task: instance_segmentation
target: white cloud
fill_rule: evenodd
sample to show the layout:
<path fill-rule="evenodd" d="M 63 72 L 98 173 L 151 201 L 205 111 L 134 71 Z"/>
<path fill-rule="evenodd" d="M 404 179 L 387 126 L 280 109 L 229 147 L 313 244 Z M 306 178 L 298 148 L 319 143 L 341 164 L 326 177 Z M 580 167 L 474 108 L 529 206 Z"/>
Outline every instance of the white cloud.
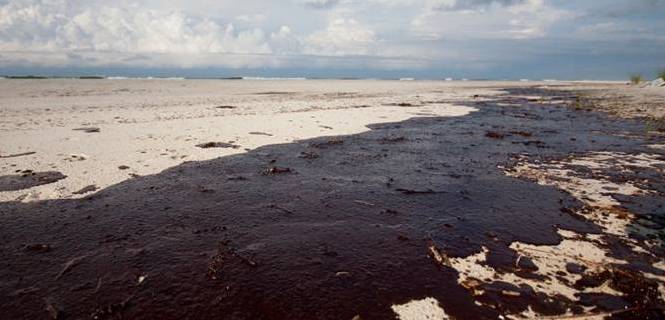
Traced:
<path fill-rule="evenodd" d="M 329 55 L 333 56 L 352 55 L 368 55 L 374 53 L 374 47 L 378 40 L 375 32 L 368 27 L 351 18 L 336 18 L 330 21 L 326 29 L 313 33 L 305 39 L 305 44 L 304 53 L 316 55 Z"/>
<path fill-rule="evenodd" d="M 574 2 L 555 0 L 259 0 L 228 1 L 210 0 L 173 0 L 168 2 L 153 0 L 0 0 L 0 69 L 15 66 L 72 66 L 223 67 L 239 68 L 287 66 L 293 68 L 314 66 L 324 68 L 350 67 L 428 69 L 442 65 L 468 68 L 488 64 L 501 65 L 527 57 L 550 54 L 553 44 L 566 46 L 568 52 L 586 53 L 590 42 L 605 41 L 616 52 L 624 51 L 633 40 L 643 41 L 652 53 L 662 52 L 665 34 L 660 26 L 665 7 L 660 0 L 593 0 Z"/>
<path fill-rule="evenodd" d="M 329 9 L 333 7 L 334 7 L 340 3 L 340 0 L 304 0 L 304 2 L 305 6 L 310 8 L 317 9 Z"/>
<path fill-rule="evenodd" d="M 0 51 L 7 52 L 110 52 L 138 54 L 160 54 L 189 55 L 223 53 L 236 54 L 268 54 L 273 53 L 263 29 L 255 28 L 237 30 L 232 23 L 221 24 L 205 18 L 196 18 L 179 11 L 167 12 L 144 9 L 140 7 L 107 7 L 89 8 L 72 12 L 72 8 L 64 2 L 38 1 L 12 1 L 0 8 Z"/>
<path fill-rule="evenodd" d="M 417 35 L 426 39 L 463 39 L 525 39 L 538 38 L 546 36 L 548 27 L 569 16 L 566 11 L 549 6 L 542 0 L 476 0 L 472 1 L 450 0 L 429 0 L 425 6 L 422 13 L 411 21 L 412 31 Z"/>
<path fill-rule="evenodd" d="M 292 31 L 290 27 L 286 26 L 281 26 L 279 31 L 272 33 L 270 37 L 271 42 L 275 53 L 280 54 L 298 54 L 301 50 L 302 45 L 302 41 L 295 36 Z"/>
<path fill-rule="evenodd" d="M 2 16 L 6 18 L 0 22 L 0 32 L 2 39 L 0 50 L 76 50 L 109 51 L 144 53 L 185 53 L 189 54 L 222 52 L 241 53 L 270 53 L 263 31 L 259 29 L 237 31 L 232 24 L 221 25 L 210 20 L 192 18 L 180 12 L 161 12 L 136 8 L 127 8 L 105 7 L 83 10 L 69 16 L 66 5 L 49 5 L 45 2 L 20 2 L 11 2 L 2 8 Z"/>

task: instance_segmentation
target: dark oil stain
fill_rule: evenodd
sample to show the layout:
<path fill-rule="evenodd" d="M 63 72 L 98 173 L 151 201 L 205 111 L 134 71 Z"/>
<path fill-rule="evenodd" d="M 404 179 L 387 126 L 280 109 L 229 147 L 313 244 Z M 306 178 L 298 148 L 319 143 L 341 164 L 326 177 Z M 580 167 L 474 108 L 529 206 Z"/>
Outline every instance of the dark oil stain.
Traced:
<path fill-rule="evenodd" d="M 232 143 L 220 142 L 206 142 L 208 143 L 204 143 L 196 145 L 197 147 L 206 149 L 211 148 L 229 148 L 236 149 L 240 148 L 240 146 Z"/>
<path fill-rule="evenodd" d="M 34 172 L 30 170 L 26 170 L 16 175 L 10 175 L 0 176 L 0 192 L 7 191 L 15 191 L 27 189 L 37 186 L 53 183 L 66 178 L 66 176 L 59 172 L 50 171 L 46 172 Z"/>
<path fill-rule="evenodd" d="M 78 131 L 82 131 L 86 133 L 98 133 L 102 130 L 100 128 L 96 127 L 84 127 L 80 128 L 76 128 L 71 130 Z"/>
<path fill-rule="evenodd" d="M 615 135 L 624 132 L 640 133 L 639 121 L 617 120 L 591 112 L 580 113 L 563 107 L 532 105 L 529 101 L 508 95 L 495 102 L 480 101 L 472 104 L 480 111 L 457 118 L 415 118 L 398 123 L 373 125 L 369 132 L 335 138 L 317 138 L 293 143 L 267 146 L 243 154 L 179 165 L 156 175 L 137 177 L 82 199 L 52 200 L 26 204 L 13 202 L 0 204 L 0 308 L 4 318 L 44 318 L 55 310 L 72 318 L 184 319 L 188 318 L 251 319 L 353 319 L 395 319 L 390 306 L 433 296 L 454 319 L 497 319 L 502 312 L 522 312 L 530 305 L 543 314 L 580 313 L 583 306 L 560 296 L 548 297 L 533 288 L 497 282 L 481 284 L 487 292 L 479 298 L 457 283 L 457 271 L 430 258 L 428 248 L 434 246 L 445 257 L 464 257 L 479 252 L 483 246 L 490 250 L 486 263 L 497 270 L 535 275 L 533 262 L 523 261 L 508 247 L 513 240 L 536 245 L 553 245 L 562 241 L 555 228 L 599 234 L 599 227 L 571 212 L 583 204 L 558 189 L 506 176 L 500 167 L 515 163 L 515 155 L 526 154 L 539 161 L 594 151 L 646 152 L 643 139 Z M 583 296 L 582 303 L 603 310 L 618 306 L 629 307 L 621 316 L 663 316 L 654 294 L 654 282 L 627 270 L 598 275 L 602 279 L 616 279 L 616 289 L 626 293 L 626 297 Z M 36 243 L 52 249 L 38 254 L 26 250 L 25 243 Z M 533 137 L 509 132 L 529 132 L 549 148 L 523 142 Z M 487 139 L 487 130 L 510 133 L 501 139 Z M 616 278 L 627 273 L 633 276 L 634 289 Z M 650 261 L 643 256 L 631 256 L 634 267 Z M 532 95 L 549 93 L 532 89 L 509 92 Z M 612 255 L 625 257 L 628 253 L 613 249 Z M 267 159 L 280 164 L 266 168 Z M 517 104 L 502 108 L 497 102 Z M 399 136 L 405 140 L 382 143 Z M 570 271 L 581 269 L 571 264 Z"/>
<path fill-rule="evenodd" d="M 12 158 L 26 156 L 36 154 L 36 152 L 24 152 L 26 153 L 22 153 L 14 154 L 4 155 L 0 156 L 0 159 L 3 159 Z"/>
<path fill-rule="evenodd" d="M 72 194 L 81 195 L 88 193 L 93 192 L 99 189 L 96 185 L 89 185 L 75 192 Z"/>

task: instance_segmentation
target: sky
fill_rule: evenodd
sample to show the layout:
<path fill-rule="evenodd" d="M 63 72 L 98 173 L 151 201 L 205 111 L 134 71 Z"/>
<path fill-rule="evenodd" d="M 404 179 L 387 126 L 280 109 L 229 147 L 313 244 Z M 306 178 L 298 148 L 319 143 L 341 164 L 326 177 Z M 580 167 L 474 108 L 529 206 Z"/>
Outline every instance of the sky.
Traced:
<path fill-rule="evenodd" d="M 0 0 L 0 74 L 98 75 L 220 77 L 236 76 L 389 78 L 393 77 L 495 79 L 627 79 L 631 74 L 640 73 L 649 78 L 665 67 L 665 0 L 270 0 L 170 0 L 115 0 Z"/>

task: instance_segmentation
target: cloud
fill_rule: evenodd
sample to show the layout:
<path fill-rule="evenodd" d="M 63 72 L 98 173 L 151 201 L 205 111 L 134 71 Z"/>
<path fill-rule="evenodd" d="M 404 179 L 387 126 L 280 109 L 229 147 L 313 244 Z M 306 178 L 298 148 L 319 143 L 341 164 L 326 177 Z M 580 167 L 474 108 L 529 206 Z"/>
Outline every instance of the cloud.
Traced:
<path fill-rule="evenodd" d="M 332 8 L 336 6 L 340 3 L 340 0 L 304 0 L 304 5 L 309 8 L 318 9 L 328 9 Z"/>
<path fill-rule="evenodd" d="M 430 2 L 430 6 L 431 10 L 455 11 L 456 10 L 473 10 L 487 7 L 496 6 L 511 6 L 515 5 L 524 4 L 528 0 L 436 0 Z"/>
<path fill-rule="evenodd" d="M 38 1 L 31 3 L 27 1 L 17 2 L 13 1 L 1 9 L 3 19 L 0 23 L 0 50 L 56 50 L 110 51 L 142 53 L 178 53 L 189 54 L 222 52 L 239 53 L 271 53 L 262 29 L 236 30 L 233 24 L 222 25 L 207 19 L 197 19 L 180 12 L 161 12 L 137 8 L 115 7 L 104 7 L 92 9 L 85 9 L 68 16 L 68 5 L 50 5 L 46 2 Z"/>
<path fill-rule="evenodd" d="M 565 48 L 566 54 L 583 56 L 593 52 L 610 55 L 616 60 L 634 55 L 635 43 L 654 60 L 665 55 L 665 32 L 661 25 L 665 9 L 665 0 L 597 0 L 575 1 L 553 0 L 260 0 L 226 1 L 200 0 L 173 0 L 167 3 L 155 0 L 0 0 L 0 70 L 18 66 L 74 66 L 95 67 L 99 66 L 269 68 L 346 68 L 360 70 L 367 68 L 390 70 L 395 68 L 429 70 L 440 68 L 461 68 L 472 70 L 520 63 L 525 60 L 544 60 Z"/>
<path fill-rule="evenodd" d="M 437 0 L 428 2 L 422 13 L 411 21 L 412 32 L 425 39 L 463 39 L 530 39 L 546 37 L 548 27 L 570 16 L 567 11 L 549 6 L 542 0 L 523 0 L 483 1 L 479 0 L 460 2 L 456 0 Z"/>
<path fill-rule="evenodd" d="M 63 2 L 41 1 L 11 1 L 0 9 L 0 51 L 9 52 L 22 52 L 27 51 L 35 53 L 44 52 L 110 52 L 138 54 L 156 54 L 189 55 L 222 53 L 229 54 L 268 54 L 273 53 L 263 30 L 256 28 L 237 30 L 233 23 L 221 24 L 208 19 L 192 17 L 178 11 L 169 12 L 148 10 L 137 7 L 112 7 L 86 8 L 72 13 L 72 7 Z"/>
<path fill-rule="evenodd" d="M 346 55 L 367 55 L 373 53 L 373 47 L 378 40 L 374 31 L 355 20 L 350 18 L 337 18 L 330 21 L 326 29 L 315 32 L 305 39 L 304 53 L 308 54 L 317 55 L 343 56 Z"/>

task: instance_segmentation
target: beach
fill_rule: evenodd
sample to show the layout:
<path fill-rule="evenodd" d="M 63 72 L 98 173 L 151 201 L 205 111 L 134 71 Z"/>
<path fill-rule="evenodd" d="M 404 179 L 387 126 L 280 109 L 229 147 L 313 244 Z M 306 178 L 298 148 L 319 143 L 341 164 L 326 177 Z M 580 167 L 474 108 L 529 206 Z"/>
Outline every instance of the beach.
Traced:
<path fill-rule="evenodd" d="M 195 318 L 252 319 L 656 319 L 665 317 L 665 121 L 665 88 L 639 88 L 616 82 L 401 81 L 373 80 L 2 79 L 0 85 L 0 310 L 10 318 L 180 319 Z"/>
<path fill-rule="evenodd" d="M 3 159 L 2 174 L 7 175 L 25 170 L 61 172 L 69 178 L 30 191 L 2 192 L 0 200 L 13 200 L 22 196 L 33 200 L 78 197 L 85 195 L 74 193 L 87 186 L 102 188 L 130 179 L 134 175 L 150 175 L 187 161 L 200 161 L 244 152 L 265 145 L 283 143 L 320 136 L 360 133 L 371 123 L 400 121 L 419 116 L 460 116 L 471 112 L 473 108 L 451 105 L 446 101 L 491 92 L 484 84 L 472 89 L 454 90 L 444 93 L 435 93 L 438 83 L 383 81 L 313 81 L 135 80 L 7 80 L 2 83 L 2 117 L 1 121 L 3 156 L 36 152 L 25 156 Z M 229 143 L 226 148 L 200 148 L 196 146 L 211 142 Z M 397 105 L 405 103 L 420 104 L 424 100 L 432 103 L 407 109 Z"/>

